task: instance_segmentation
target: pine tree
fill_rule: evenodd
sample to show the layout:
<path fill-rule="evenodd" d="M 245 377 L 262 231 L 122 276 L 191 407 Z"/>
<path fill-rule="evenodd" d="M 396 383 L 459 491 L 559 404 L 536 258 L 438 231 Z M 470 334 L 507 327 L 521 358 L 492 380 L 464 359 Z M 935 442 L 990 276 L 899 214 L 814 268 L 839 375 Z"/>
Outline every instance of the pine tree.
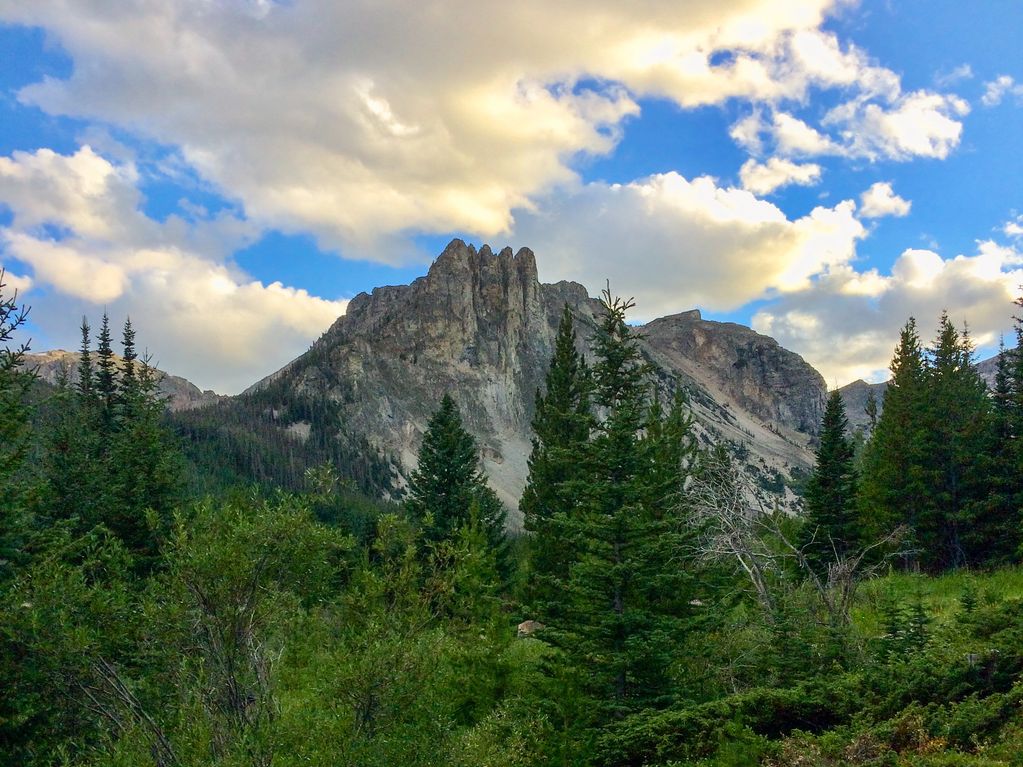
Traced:
<path fill-rule="evenodd" d="M 838 391 L 833 391 L 828 399 L 822 422 L 820 443 L 813 472 L 808 482 L 804 498 L 805 520 L 801 536 L 801 542 L 810 565 L 823 572 L 827 564 L 846 555 L 857 546 L 860 536 L 859 521 L 856 508 L 857 478 L 854 462 L 854 448 L 847 435 L 848 423 L 842 398 Z"/>
<path fill-rule="evenodd" d="M 82 400 L 91 401 L 93 397 L 94 372 L 92 364 L 91 351 L 91 330 L 87 318 L 83 316 L 80 328 L 81 334 L 81 347 L 79 353 L 79 359 L 77 367 L 76 388 L 78 394 Z"/>
<path fill-rule="evenodd" d="M 108 315 L 104 311 L 97 340 L 96 363 L 96 370 L 94 382 L 101 424 L 101 436 L 104 440 L 108 440 L 114 428 L 114 423 L 118 382 L 118 371 L 113 349 Z"/>
<path fill-rule="evenodd" d="M 1001 340 L 993 391 L 991 393 L 991 413 L 985 433 L 984 444 L 977 457 L 978 482 L 983 490 L 971 502 L 966 515 L 969 524 L 963 534 L 964 544 L 971 562 L 986 565 L 1000 565 L 1012 562 L 1017 558 L 1022 539 L 1023 517 L 1020 512 L 1023 501 L 1023 476 L 1018 469 L 1017 446 L 1014 430 L 1015 421 L 1012 374 L 1014 350 L 1007 350 Z"/>
<path fill-rule="evenodd" d="M 106 516 L 106 523 L 138 559 L 140 568 L 147 569 L 157 556 L 159 539 L 168 531 L 173 510 L 181 496 L 180 485 L 182 470 L 181 460 L 172 435 L 163 423 L 165 404 L 159 393 L 159 382 L 156 371 L 149 365 L 147 358 L 137 365 L 132 361 L 130 381 L 123 372 L 116 384 L 117 398 L 112 431 L 107 446 L 107 479 L 111 501 Z M 132 337 L 126 349 L 134 354 Z"/>
<path fill-rule="evenodd" d="M 544 637 L 559 647 L 601 716 L 619 717 L 640 706 L 665 704 L 669 698 L 667 668 L 686 626 L 690 574 L 681 562 L 678 551 L 666 552 L 669 529 L 678 527 L 663 505 L 652 503 L 655 496 L 665 496 L 664 488 L 651 486 L 651 454 L 670 454 L 660 444 L 656 449 L 643 444 L 645 427 L 649 425 L 650 366 L 644 361 L 634 334 L 624 320 L 631 303 L 604 292 L 604 316 L 595 339 L 594 402 L 602 417 L 580 457 L 588 480 L 580 488 L 580 499 L 566 524 L 575 550 L 563 594 L 565 609 L 559 624 L 546 630 Z M 674 470 L 663 466 L 656 472 Z"/>
<path fill-rule="evenodd" d="M 42 487 L 37 503 L 38 516 L 69 521 L 74 531 L 82 534 L 101 524 L 115 535 L 135 558 L 137 570 L 146 572 L 155 560 L 160 536 L 169 526 L 171 513 L 180 498 L 182 463 L 172 436 L 163 424 L 164 404 L 159 395 L 157 373 L 145 362 L 138 364 L 130 324 L 125 326 L 125 351 L 129 364 L 119 371 L 111 346 L 109 322 L 105 314 L 98 341 L 97 364 L 93 367 L 88 320 L 82 319 L 83 342 L 73 386 L 69 374 L 61 377 L 54 399 L 51 422 L 47 425 L 42 460 Z"/>
<path fill-rule="evenodd" d="M 445 395 L 430 421 L 419 452 L 417 468 L 410 477 L 405 509 L 409 517 L 420 527 L 424 540 L 429 543 L 454 540 L 458 530 L 470 522 L 470 511 L 474 502 L 478 504 L 481 523 L 491 544 L 504 559 L 506 544 L 503 530 L 505 509 L 488 485 L 480 467 L 479 454 L 475 439 L 464 429 L 457 406 L 449 395 Z"/>
<path fill-rule="evenodd" d="M 892 377 L 886 390 L 884 406 L 871 439 L 864 451 L 860 500 L 862 529 L 867 540 L 877 540 L 900 525 L 907 525 L 911 535 L 916 533 L 919 509 L 927 502 L 930 490 L 924 470 L 926 444 L 926 374 L 924 358 L 914 318 L 910 318 L 902 330 L 891 366 Z"/>
<path fill-rule="evenodd" d="M 917 540 L 921 550 L 921 564 L 934 571 L 968 564 L 968 553 L 964 545 L 964 534 L 970 533 L 974 541 L 971 559 L 982 556 L 988 536 L 982 529 L 988 525 L 985 519 L 968 520 L 967 511 L 988 491 L 981 482 L 978 460 L 984 450 L 989 423 L 990 403 L 985 384 L 976 369 L 968 332 L 959 333 L 944 311 L 939 320 L 938 336 L 931 350 L 925 388 L 927 393 L 925 413 L 926 441 L 923 469 L 930 491 L 921 506 L 916 521 Z"/>
<path fill-rule="evenodd" d="M 0 489 L 0 582 L 4 581 L 12 574 L 14 564 L 21 559 L 20 546 L 25 511 L 22 496 L 22 484 L 17 477 L 23 466 L 28 443 L 30 409 L 26 399 L 35 377 L 34 371 L 24 369 L 24 356 L 28 349 L 27 344 L 12 346 L 16 332 L 27 322 L 28 310 L 18 304 L 17 291 L 5 297 L 4 271 L 0 268 Z"/>
<path fill-rule="evenodd" d="M 529 534 L 529 582 L 527 599 L 538 619 L 546 622 L 559 605 L 562 585 L 567 579 L 572 549 L 565 524 L 575 504 L 583 474 L 579 457 L 588 439 L 592 421 L 590 411 L 588 370 L 582 357 L 576 350 L 576 339 L 571 311 L 566 304 L 560 323 L 554 353 L 546 379 L 544 392 L 537 391 L 528 479 L 520 503 L 525 529 Z"/>

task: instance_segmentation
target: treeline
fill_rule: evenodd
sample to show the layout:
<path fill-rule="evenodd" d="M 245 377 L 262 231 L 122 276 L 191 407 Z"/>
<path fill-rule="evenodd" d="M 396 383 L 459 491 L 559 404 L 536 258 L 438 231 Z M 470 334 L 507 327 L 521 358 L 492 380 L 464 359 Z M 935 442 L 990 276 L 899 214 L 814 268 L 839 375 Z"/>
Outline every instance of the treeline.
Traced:
<path fill-rule="evenodd" d="M 957 568 L 995 566 L 1019 561 L 1023 537 L 1023 328 L 1017 320 L 1017 348 L 1000 351 L 994 389 L 989 391 L 976 366 L 969 333 L 956 329 L 946 314 L 942 314 L 934 344 L 924 350 L 913 318 L 903 327 L 891 366 L 891 376 L 879 418 L 875 401 L 868 400 L 867 408 L 873 415 L 869 436 L 859 456 L 849 435 L 843 403 L 837 391 L 830 396 L 824 419 L 817 470 L 807 489 L 805 543 L 815 551 L 847 550 L 899 529 L 905 532 L 900 538 L 902 566 L 934 573 Z"/>
<path fill-rule="evenodd" d="M 180 438 L 194 492 L 215 493 L 239 484 L 256 483 L 265 488 L 275 487 L 298 493 L 305 487 L 305 473 L 308 468 L 327 463 L 349 481 L 353 490 L 374 497 L 399 495 L 392 462 L 362 436 L 352 432 L 344 422 L 341 406 L 330 400 L 313 398 L 299 392 L 282 393 L 277 385 L 272 384 L 265 389 L 201 407 L 166 413 L 167 423 Z"/>

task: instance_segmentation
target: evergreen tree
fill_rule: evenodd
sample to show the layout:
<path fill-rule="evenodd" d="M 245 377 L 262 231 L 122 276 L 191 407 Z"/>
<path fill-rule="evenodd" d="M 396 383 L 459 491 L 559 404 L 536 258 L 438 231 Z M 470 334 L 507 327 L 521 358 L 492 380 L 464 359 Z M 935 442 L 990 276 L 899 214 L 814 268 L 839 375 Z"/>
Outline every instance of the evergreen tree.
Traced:
<path fill-rule="evenodd" d="M 105 521 L 108 526 L 137 557 L 142 568 L 147 568 L 156 557 L 159 539 L 169 528 L 172 512 L 181 497 L 182 462 L 172 435 L 163 423 L 165 404 L 159 394 L 157 373 L 144 358 L 142 363 L 130 367 L 131 379 L 126 379 L 127 371 L 123 371 L 117 385 L 117 406 L 108 448 L 107 462 L 109 466 L 108 479 L 111 502 Z"/>
<path fill-rule="evenodd" d="M 93 396 L 94 372 L 91 355 L 91 330 L 87 318 L 83 316 L 80 328 L 81 334 L 81 345 L 77 367 L 76 390 L 80 398 L 85 401 L 92 402 Z"/>
<path fill-rule="evenodd" d="M 843 401 L 838 391 L 833 391 L 829 396 L 822 421 L 820 445 L 817 451 L 815 466 L 804 495 L 805 519 L 801 539 L 809 564 L 824 573 L 828 562 L 834 561 L 836 556 L 843 557 L 856 547 L 860 537 L 859 522 L 856 509 L 857 475 L 854 465 L 854 448 L 847 435 L 848 425 Z"/>
<path fill-rule="evenodd" d="M 914 319 L 910 318 L 902 330 L 890 368 L 892 373 L 885 395 L 884 407 L 863 457 L 861 491 L 861 523 L 865 538 L 875 541 L 900 525 L 908 525 L 911 537 L 916 531 L 919 511 L 927 501 L 930 491 L 924 467 L 926 446 L 926 373 L 924 357 Z"/>
<path fill-rule="evenodd" d="M 1023 477 L 1020 473 L 1014 429 L 1015 414 L 1011 373 L 1013 365 L 1012 358 L 1014 351 L 1005 349 L 1004 342 L 1000 342 L 994 386 L 991 396 L 991 411 L 984 444 L 977 458 L 978 481 L 983 489 L 971 502 L 966 515 L 969 524 L 963 534 L 964 544 L 972 563 L 992 565 L 1005 564 L 1016 560 L 1021 542 L 1023 487 Z"/>
<path fill-rule="evenodd" d="M 94 382 L 101 426 L 101 439 L 108 440 L 114 428 L 114 423 L 118 382 L 118 369 L 113 350 L 111 334 L 108 315 L 104 311 L 97 340 L 96 363 L 96 369 Z"/>
<path fill-rule="evenodd" d="M 631 304 L 604 292 L 604 315 L 595 340 L 594 401 L 601 418 L 580 457 L 587 477 L 567 525 L 575 551 L 563 592 L 565 610 L 559 624 L 545 632 L 545 637 L 561 648 L 568 663 L 595 704 L 595 713 L 616 718 L 644 705 L 661 705 L 669 699 L 667 669 L 685 629 L 691 578 L 676 551 L 666 552 L 669 530 L 680 527 L 654 498 L 675 494 L 650 481 L 651 474 L 663 476 L 674 469 L 673 464 L 651 467 L 651 454 L 668 455 L 674 452 L 644 444 L 644 432 L 649 423 L 650 366 L 643 360 L 636 338 L 624 319 Z"/>
<path fill-rule="evenodd" d="M 12 574 L 14 565 L 20 558 L 20 545 L 23 522 L 22 484 L 18 475 L 22 468 L 28 443 L 30 409 L 27 402 L 29 390 L 35 378 L 34 371 L 24 369 L 24 356 L 28 349 L 27 344 L 12 345 L 15 334 L 27 320 L 28 310 L 18 304 L 17 291 L 5 297 L 4 271 L 0 268 L 0 489 L 0 583 Z"/>
<path fill-rule="evenodd" d="M 969 560 L 983 557 L 989 535 L 985 530 L 989 520 L 980 518 L 970 521 L 966 511 L 986 494 L 978 468 L 978 461 L 984 450 L 989 423 L 990 403 L 985 384 L 976 369 L 968 332 L 959 333 L 943 311 L 927 371 L 925 420 L 926 444 L 923 468 L 930 491 L 922 504 L 916 520 L 917 541 L 921 549 L 921 563 L 931 571 L 968 564 L 968 553 L 964 545 L 964 534 L 969 533 L 974 543 Z"/>
<path fill-rule="evenodd" d="M 480 466 L 477 444 L 471 435 L 464 429 L 457 406 L 449 395 L 444 395 L 438 410 L 431 418 L 418 455 L 418 467 L 410 477 L 405 509 L 410 518 L 420 527 L 424 540 L 429 543 L 454 540 L 458 530 L 470 522 L 470 509 L 474 503 L 478 504 L 481 524 L 492 547 L 499 551 L 501 560 L 505 558 L 506 544 L 503 528 L 505 515 L 503 506 L 488 485 Z"/>
<path fill-rule="evenodd" d="M 104 316 L 98 339 L 97 362 L 94 369 L 90 345 L 88 320 L 82 320 L 83 342 L 73 387 L 68 374 L 60 377 L 42 455 L 42 484 L 37 511 L 40 517 L 70 521 L 74 532 L 83 533 L 101 525 L 111 531 L 134 557 L 138 570 L 147 571 L 156 556 L 159 538 L 169 525 L 171 513 L 180 498 L 182 464 L 170 431 L 163 425 L 164 403 L 159 395 L 157 373 L 145 362 L 138 364 L 131 325 L 125 326 L 125 349 L 129 363 L 120 371 L 112 350 L 108 317 Z"/>
<path fill-rule="evenodd" d="M 546 379 L 544 392 L 537 391 L 528 479 L 520 503 L 525 528 L 531 535 L 529 541 L 529 592 L 527 598 L 537 618 L 545 622 L 560 603 L 559 593 L 566 579 L 572 551 L 565 523 L 575 505 L 583 475 L 579 457 L 588 440 L 591 424 L 588 372 L 583 357 L 576 351 L 576 339 L 571 311 L 566 304 L 560 323 L 553 356 Z"/>

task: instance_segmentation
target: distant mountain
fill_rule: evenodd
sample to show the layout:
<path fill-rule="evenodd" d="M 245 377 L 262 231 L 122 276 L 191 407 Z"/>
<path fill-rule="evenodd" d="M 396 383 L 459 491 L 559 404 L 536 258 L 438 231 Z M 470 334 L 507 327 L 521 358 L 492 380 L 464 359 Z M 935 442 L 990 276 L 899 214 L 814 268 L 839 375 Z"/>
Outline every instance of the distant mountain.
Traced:
<path fill-rule="evenodd" d="M 159 393 L 167 402 L 168 408 L 173 411 L 185 410 L 215 403 L 225 398 L 212 391 L 203 391 L 184 378 L 158 370 L 159 380 Z M 61 350 L 52 350 L 40 353 L 30 353 L 25 355 L 25 366 L 36 369 L 40 379 L 49 384 L 54 385 L 58 382 L 62 369 L 66 369 L 73 381 L 80 353 Z M 122 361 L 117 357 L 118 365 Z"/>
<path fill-rule="evenodd" d="M 885 382 L 871 384 L 862 380 L 858 380 L 839 388 L 846 411 L 850 429 L 866 428 L 869 422 L 865 409 L 869 392 L 873 390 L 878 406 L 878 414 L 883 407 L 884 394 L 889 383 Z M 977 365 L 978 371 L 990 389 L 994 386 L 994 379 L 998 362 L 998 355 L 981 361 Z"/>
<path fill-rule="evenodd" d="M 258 397 L 269 413 L 294 412 L 294 402 L 331 403 L 336 408 L 337 432 L 362 437 L 391 462 L 399 485 L 415 465 L 417 451 L 428 420 L 446 391 L 456 399 L 468 428 L 478 439 L 491 483 L 511 509 L 515 509 L 526 478 L 535 392 L 544 381 L 562 308 L 566 303 L 575 315 L 580 346 L 588 358 L 600 305 L 577 283 L 540 284 L 532 251 L 476 249 L 456 239 L 440 255 L 426 275 L 405 286 L 381 287 L 353 298 L 347 310 L 308 352 L 249 389 L 240 399 Z M 740 325 L 707 321 L 696 310 L 656 320 L 637 329 L 644 338 L 643 350 L 657 370 L 658 382 L 667 397 L 680 386 L 689 392 L 704 440 L 730 442 L 765 488 L 785 496 L 788 478 L 812 465 L 811 447 L 822 414 L 826 389 L 823 378 L 797 355 L 780 347 L 775 341 Z M 316 425 L 298 418 L 283 425 L 297 433 Z"/>

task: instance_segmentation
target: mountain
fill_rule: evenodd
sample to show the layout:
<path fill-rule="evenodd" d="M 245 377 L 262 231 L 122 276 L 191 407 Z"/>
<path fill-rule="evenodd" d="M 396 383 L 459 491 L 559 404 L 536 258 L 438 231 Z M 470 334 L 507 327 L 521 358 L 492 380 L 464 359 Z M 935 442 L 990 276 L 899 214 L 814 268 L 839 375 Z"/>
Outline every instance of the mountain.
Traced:
<path fill-rule="evenodd" d="M 158 370 L 159 378 L 158 389 L 160 396 L 165 399 L 170 410 L 177 411 L 200 407 L 220 401 L 224 397 L 209 390 L 203 391 L 186 379 Z M 40 353 L 30 353 L 25 355 L 25 367 L 35 368 L 40 379 L 48 384 L 56 385 L 61 375 L 61 371 L 65 369 L 73 379 L 80 353 L 57 349 Z M 116 360 L 120 363 L 121 359 L 117 356 Z"/>
<path fill-rule="evenodd" d="M 251 387 L 241 398 L 254 398 L 299 439 L 319 425 L 299 417 L 279 419 L 295 401 L 332 404 L 337 432 L 366 439 L 393 468 L 399 487 L 413 466 L 426 423 L 446 391 L 460 406 L 466 426 L 478 438 L 491 484 L 510 508 L 514 510 L 526 478 L 535 392 L 543 384 L 563 306 L 567 304 L 575 316 L 581 351 L 588 352 L 601 305 L 577 283 L 540 284 L 534 254 L 528 249 L 494 251 L 453 240 L 424 276 L 409 285 L 381 287 L 353 298 L 346 311 L 305 354 Z M 800 357 L 744 326 L 704 320 L 696 310 L 659 319 L 639 327 L 644 353 L 657 368 L 658 384 L 667 396 L 680 387 L 688 391 L 704 440 L 726 440 L 742 455 L 764 489 L 792 498 L 785 486 L 790 478 L 812 465 L 812 442 L 823 411 L 826 388 L 822 377 Z"/>
<path fill-rule="evenodd" d="M 852 431 L 859 429 L 866 429 L 869 423 L 869 419 L 865 411 L 869 391 L 873 391 L 878 407 L 878 415 L 881 411 L 888 382 L 870 384 L 862 380 L 857 380 L 838 389 L 845 406 L 849 426 Z M 990 390 L 994 387 L 994 380 L 998 362 L 998 354 L 977 363 L 977 369 Z"/>

